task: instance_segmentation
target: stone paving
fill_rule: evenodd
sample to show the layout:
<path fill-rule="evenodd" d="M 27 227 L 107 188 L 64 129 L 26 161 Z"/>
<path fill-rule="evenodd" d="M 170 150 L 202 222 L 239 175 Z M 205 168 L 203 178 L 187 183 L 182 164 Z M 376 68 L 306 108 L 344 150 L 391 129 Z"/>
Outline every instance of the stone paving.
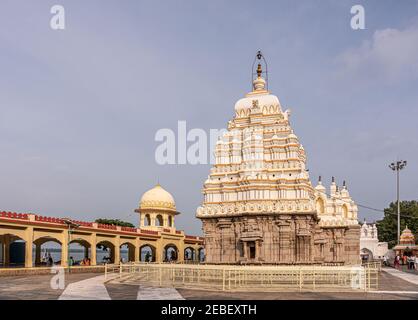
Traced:
<path fill-rule="evenodd" d="M 392 275 L 393 276 L 397 277 L 411 283 L 415 284 L 417 287 L 418 289 L 418 275 L 413 272 L 403 272 L 399 270 L 391 268 L 385 268 L 384 271 Z"/>
<path fill-rule="evenodd" d="M 146 300 L 183 299 L 198 300 L 227 299 L 262 300 L 266 299 L 277 300 L 297 299 L 308 300 L 314 299 L 321 300 L 351 299 L 362 300 L 412 299 L 418 301 L 418 285 L 410 281 L 405 281 L 405 275 L 398 271 L 394 273 L 392 268 L 380 274 L 379 289 L 374 292 L 260 292 L 227 292 L 164 288 L 158 288 L 113 282 L 103 283 L 104 278 L 102 273 L 96 274 L 66 274 L 65 281 L 65 290 L 51 288 L 51 280 L 54 275 L 37 275 L 4 277 L 0 278 L 0 299 L 26 299 L 30 300 L 61 299 L 76 299 Z"/>
<path fill-rule="evenodd" d="M 50 299 L 55 300 L 63 293 L 64 289 L 51 289 L 51 280 L 54 275 L 27 275 L 25 276 L 16 276 L 0 277 L 0 299 L 5 300 L 5 299 L 30 300 L 46 300 Z M 95 274 L 87 273 L 79 273 L 77 274 L 66 274 L 65 281 L 66 286 L 72 283 L 84 280 L 92 277 Z"/>
<path fill-rule="evenodd" d="M 138 289 L 138 293 L 137 300 L 186 300 L 179 293 L 176 289 L 172 288 L 158 288 L 143 286 L 141 285 Z"/>
<path fill-rule="evenodd" d="M 104 275 L 101 275 L 83 280 L 76 282 L 71 283 L 65 288 L 64 292 L 60 295 L 59 300 L 82 300 L 95 298 L 93 299 L 97 300 L 111 300 L 110 296 L 105 286 L 104 282 L 105 278 Z"/>

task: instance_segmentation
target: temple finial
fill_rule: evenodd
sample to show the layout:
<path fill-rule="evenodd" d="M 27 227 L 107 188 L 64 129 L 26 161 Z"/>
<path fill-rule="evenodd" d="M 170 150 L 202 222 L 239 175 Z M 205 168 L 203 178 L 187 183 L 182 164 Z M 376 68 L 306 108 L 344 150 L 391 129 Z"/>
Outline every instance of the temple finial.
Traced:
<path fill-rule="evenodd" d="M 259 62 L 257 69 L 257 76 L 260 77 L 261 77 L 262 72 L 262 68 L 260 63 Z"/>
<path fill-rule="evenodd" d="M 267 63 L 261 51 L 258 51 L 254 60 L 252 67 L 252 76 L 253 92 L 257 91 L 258 92 L 262 92 L 266 91 L 267 87 L 268 77 L 267 67 Z M 257 67 L 255 68 L 256 63 L 257 63 Z M 253 76 L 257 75 L 255 78 Z M 265 80 L 263 77 L 264 74 Z"/>

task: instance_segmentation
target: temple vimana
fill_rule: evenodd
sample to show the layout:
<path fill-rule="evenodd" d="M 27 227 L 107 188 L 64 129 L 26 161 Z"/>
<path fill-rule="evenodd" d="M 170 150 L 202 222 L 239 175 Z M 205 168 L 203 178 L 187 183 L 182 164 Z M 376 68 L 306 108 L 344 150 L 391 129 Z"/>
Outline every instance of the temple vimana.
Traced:
<path fill-rule="evenodd" d="M 205 263 L 221 264 L 359 264 L 359 250 L 360 228 L 357 218 L 358 208 L 351 198 L 345 183 L 339 188 L 333 179 L 328 192 L 319 177 L 318 185 L 313 188 L 306 165 L 306 153 L 290 124 L 290 110 L 283 110 L 278 98 L 267 90 L 267 78 L 262 66 L 264 59 L 260 51 L 257 55 L 258 66 L 253 76 L 253 90 L 235 103 L 235 114 L 232 120 L 228 122 L 228 129 L 217 142 L 215 152 L 215 162 L 205 183 L 203 191 L 204 197 L 203 203 L 197 210 L 196 216 L 202 221 L 205 240 Z"/>

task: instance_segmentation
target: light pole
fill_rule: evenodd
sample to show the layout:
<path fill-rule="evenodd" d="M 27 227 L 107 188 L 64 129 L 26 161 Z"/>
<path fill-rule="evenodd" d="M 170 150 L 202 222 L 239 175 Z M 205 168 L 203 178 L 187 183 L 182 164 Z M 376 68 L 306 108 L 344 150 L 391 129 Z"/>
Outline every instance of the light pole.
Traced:
<path fill-rule="evenodd" d="M 63 223 L 67 224 L 68 228 L 68 235 L 67 254 L 67 258 L 68 272 L 70 272 L 71 265 L 70 260 L 70 249 L 71 235 L 71 231 L 79 227 L 79 224 L 74 223 L 71 219 L 66 218 L 62 220 L 65 222 Z"/>
<path fill-rule="evenodd" d="M 389 168 L 396 172 L 397 178 L 397 216 L 398 214 L 397 223 L 397 242 L 399 245 L 400 239 L 400 210 L 399 191 L 399 172 L 406 166 L 407 162 L 408 161 L 401 160 L 400 161 L 392 162 L 389 166 Z"/>

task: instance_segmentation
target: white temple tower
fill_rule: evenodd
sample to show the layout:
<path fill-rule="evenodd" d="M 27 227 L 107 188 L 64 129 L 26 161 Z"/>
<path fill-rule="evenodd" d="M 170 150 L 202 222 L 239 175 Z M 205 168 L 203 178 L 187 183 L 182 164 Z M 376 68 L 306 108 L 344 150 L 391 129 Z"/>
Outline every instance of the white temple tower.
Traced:
<path fill-rule="evenodd" d="M 210 263 L 333 263 L 340 264 L 357 262 L 359 249 L 359 228 L 357 220 L 357 208 L 351 199 L 345 186 L 338 192 L 334 181 L 331 187 L 331 194 L 328 198 L 322 183 L 313 189 L 306 166 L 306 152 L 291 128 L 289 120 L 290 110 L 284 111 L 277 97 L 268 91 L 261 64 L 262 56 L 260 52 L 256 55 L 259 61 L 253 83 L 253 90 L 235 104 L 235 116 L 228 124 L 228 129 L 218 141 L 215 150 L 215 158 L 216 162 L 204 184 L 204 200 L 202 206 L 197 209 L 197 217 L 202 220 L 205 239 L 206 261 Z"/>

